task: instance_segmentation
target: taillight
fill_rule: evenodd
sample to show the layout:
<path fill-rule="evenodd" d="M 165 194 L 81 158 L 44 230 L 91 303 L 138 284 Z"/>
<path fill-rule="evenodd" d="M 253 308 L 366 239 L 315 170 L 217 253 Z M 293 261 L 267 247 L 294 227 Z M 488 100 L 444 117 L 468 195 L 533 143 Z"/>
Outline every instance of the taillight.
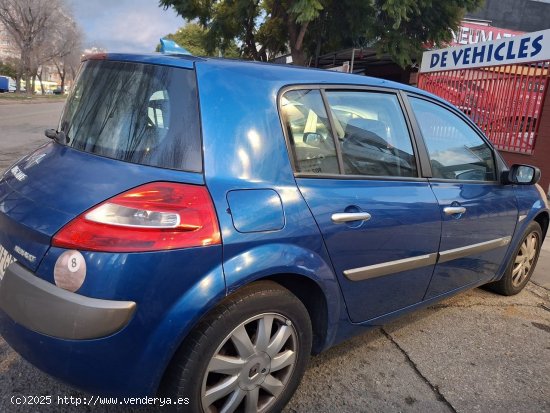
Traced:
<path fill-rule="evenodd" d="M 219 244 L 221 240 L 217 219 L 212 201 L 206 188 L 201 186 L 163 182 L 155 182 L 138 187 L 116 196 L 85 212 L 67 224 L 53 237 L 52 246 L 82 250 L 113 252 L 135 252 L 163 250 Z"/>

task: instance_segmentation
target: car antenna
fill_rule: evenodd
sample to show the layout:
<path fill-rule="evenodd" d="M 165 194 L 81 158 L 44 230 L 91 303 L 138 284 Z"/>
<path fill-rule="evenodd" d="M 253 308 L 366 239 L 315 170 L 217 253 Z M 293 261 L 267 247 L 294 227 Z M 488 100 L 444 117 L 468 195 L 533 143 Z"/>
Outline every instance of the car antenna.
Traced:
<path fill-rule="evenodd" d="M 178 55 L 191 55 L 191 53 L 172 40 L 164 38 L 161 38 L 160 41 L 161 44 L 160 51 L 163 54 Z"/>

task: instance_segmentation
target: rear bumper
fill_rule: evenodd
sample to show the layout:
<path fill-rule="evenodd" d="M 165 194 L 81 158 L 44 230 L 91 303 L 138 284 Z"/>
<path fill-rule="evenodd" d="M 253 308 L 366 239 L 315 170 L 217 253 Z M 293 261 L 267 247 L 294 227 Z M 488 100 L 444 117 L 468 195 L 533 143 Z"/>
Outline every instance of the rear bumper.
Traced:
<path fill-rule="evenodd" d="M 42 261 L 36 273 L 24 268 L 23 272 L 32 279 L 31 286 L 16 286 L 27 283 L 29 277 L 13 275 L 13 266 L 0 283 L 0 334 L 13 349 L 37 368 L 74 387 L 95 395 L 130 397 L 154 396 L 166 367 L 182 341 L 199 318 L 225 295 L 225 282 L 221 265 L 221 245 L 162 252 L 131 254 L 102 253 L 83 251 L 87 266 L 87 276 L 77 295 L 69 292 L 61 306 L 54 304 L 59 298 L 53 275 L 55 263 L 65 249 L 52 247 Z M 89 339 L 62 338 L 74 333 L 68 327 L 67 320 L 77 320 L 85 325 L 71 326 L 77 333 L 89 332 L 93 324 L 101 326 L 102 331 L 95 330 L 101 337 Z M 85 300 L 94 310 L 82 305 L 73 306 L 76 295 L 76 305 L 87 297 L 95 297 L 91 301 Z M 135 302 L 133 315 L 118 309 L 121 303 L 123 308 L 129 308 Z M 7 299 L 16 301 L 11 304 L 3 303 L 6 295 L 16 296 Z M 107 314 L 109 321 L 98 319 L 98 314 Z M 36 325 L 33 317 L 40 319 L 52 318 Z M 53 319 L 66 327 L 52 327 Z M 85 317 L 77 315 L 78 311 L 94 315 Z M 112 316 L 114 302 L 118 316 Z M 48 312 L 50 316 L 44 316 L 39 312 Z M 104 333 L 116 329 L 110 335 Z"/>
<path fill-rule="evenodd" d="M 118 301 L 90 298 L 61 289 L 39 278 L 16 262 L 7 267 L 4 277 L 0 283 L 0 308 L 14 321 L 30 330 L 53 337 L 77 340 L 101 338 L 112 334 L 122 329 L 128 324 L 136 309 L 136 303 L 131 301 Z"/>

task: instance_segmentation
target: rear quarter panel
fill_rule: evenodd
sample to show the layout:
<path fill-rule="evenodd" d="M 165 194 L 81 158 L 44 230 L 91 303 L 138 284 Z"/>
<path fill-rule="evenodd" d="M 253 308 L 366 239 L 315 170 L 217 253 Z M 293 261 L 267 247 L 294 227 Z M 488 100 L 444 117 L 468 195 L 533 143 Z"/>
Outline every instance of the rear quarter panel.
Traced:
<path fill-rule="evenodd" d="M 325 247 L 316 224 L 296 185 L 289 158 L 277 108 L 277 93 L 289 80 L 284 76 L 288 69 L 265 66 L 265 70 L 258 70 L 258 65 L 243 65 L 238 71 L 230 64 L 218 63 L 214 66 L 197 62 L 197 73 L 203 135 L 205 180 L 216 206 L 223 242 L 223 265 L 228 293 L 234 292 L 242 286 L 255 280 L 279 274 L 293 274 L 310 278 L 316 282 L 324 292 L 327 301 L 329 318 L 327 322 L 329 330 L 326 342 L 330 342 L 341 317 L 347 321 L 340 291 Z M 284 225 L 281 229 L 240 232 L 235 228 L 227 195 L 233 191 L 253 189 L 274 190 L 280 198 L 284 216 Z M 263 216 L 262 202 L 252 203 L 247 207 L 247 214 Z M 256 218 L 252 220 L 260 227 L 277 228 Z"/>

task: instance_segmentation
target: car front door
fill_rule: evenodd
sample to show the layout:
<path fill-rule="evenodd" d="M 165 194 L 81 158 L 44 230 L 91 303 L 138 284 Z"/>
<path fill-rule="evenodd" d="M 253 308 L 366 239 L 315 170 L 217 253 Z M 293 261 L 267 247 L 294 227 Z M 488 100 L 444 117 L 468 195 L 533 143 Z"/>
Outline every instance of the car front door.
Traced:
<path fill-rule="evenodd" d="M 385 90 L 364 90 L 312 89 L 308 87 L 288 90 L 281 95 L 280 106 L 298 186 L 322 233 L 352 321 L 359 322 L 372 319 L 422 301 L 431 278 L 436 260 L 440 237 L 441 219 L 436 199 L 427 180 L 419 177 L 419 168 L 409 125 L 404 115 L 398 94 Z"/>
<path fill-rule="evenodd" d="M 409 101 L 430 159 L 432 177 L 429 182 L 438 201 L 442 218 L 442 233 L 438 260 L 433 277 L 426 295 L 428 299 L 471 284 L 477 284 L 492 280 L 500 267 L 515 229 L 518 216 L 517 204 L 512 186 L 505 186 L 499 182 L 495 155 L 492 148 L 484 139 L 461 115 L 433 101 L 416 96 L 409 96 Z"/>

